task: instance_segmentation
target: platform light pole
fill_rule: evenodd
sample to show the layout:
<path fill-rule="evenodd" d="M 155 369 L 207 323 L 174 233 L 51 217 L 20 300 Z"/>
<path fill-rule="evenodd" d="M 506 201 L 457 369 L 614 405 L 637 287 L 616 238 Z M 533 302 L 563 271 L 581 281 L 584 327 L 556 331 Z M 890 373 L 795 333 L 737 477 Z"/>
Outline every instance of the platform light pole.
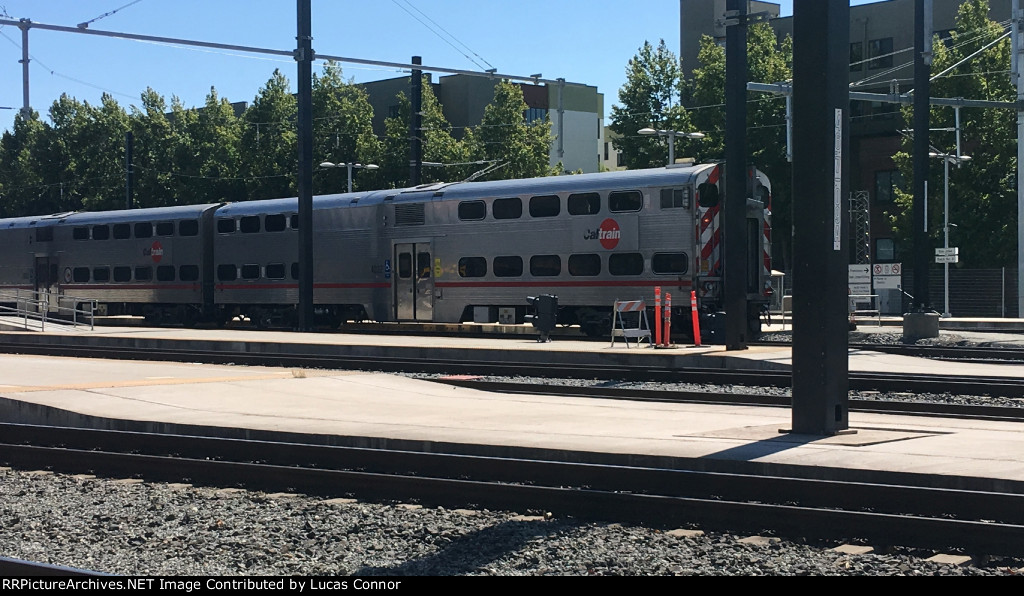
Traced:
<path fill-rule="evenodd" d="M 944 217 L 943 222 L 944 244 L 943 258 L 944 272 L 944 310 L 942 316 L 947 318 L 951 316 L 949 306 L 949 264 L 950 260 L 949 231 L 950 226 L 949 219 L 949 166 L 950 162 L 958 164 L 971 160 L 971 157 L 967 155 L 953 155 L 942 153 L 929 152 L 929 157 L 942 159 L 944 167 L 944 201 L 943 205 Z"/>
<path fill-rule="evenodd" d="M 377 170 L 379 166 L 375 164 L 364 164 L 347 162 L 335 163 L 325 161 L 319 164 L 320 168 L 326 169 L 343 167 L 347 169 L 347 192 L 351 193 L 353 190 L 353 185 L 352 170 L 355 169 Z"/>
<path fill-rule="evenodd" d="M 651 128 L 643 128 L 637 131 L 640 135 L 653 135 L 664 136 L 668 138 L 669 146 L 669 152 L 668 165 L 675 164 L 675 141 L 676 137 L 680 137 L 694 139 L 701 139 L 707 136 L 701 132 L 683 132 L 671 130 L 659 130 Z"/>

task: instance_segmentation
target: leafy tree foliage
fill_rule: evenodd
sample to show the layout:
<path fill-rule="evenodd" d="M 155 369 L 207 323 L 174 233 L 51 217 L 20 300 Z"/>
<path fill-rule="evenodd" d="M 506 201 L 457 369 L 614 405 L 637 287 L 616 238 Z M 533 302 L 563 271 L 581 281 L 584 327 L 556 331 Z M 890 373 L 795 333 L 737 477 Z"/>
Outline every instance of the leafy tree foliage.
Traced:
<path fill-rule="evenodd" d="M 678 59 L 662 39 L 656 49 L 647 41 L 629 62 L 626 69 L 627 81 L 619 91 L 619 105 L 613 105 L 610 129 L 620 136 L 613 141 L 614 147 L 622 152 L 626 166 L 631 169 L 665 166 L 668 159 L 668 146 L 663 138 L 638 134 L 639 129 L 648 128 L 686 132 L 695 130 L 689 114 L 681 105 L 682 83 L 681 72 Z M 700 150 L 700 142 L 679 138 L 675 142 L 676 156 L 695 156 L 695 150 Z"/>
<path fill-rule="evenodd" d="M 266 199 L 297 195 L 297 132 L 296 128 L 297 104 L 295 97 L 290 93 L 288 80 L 279 70 L 275 70 L 273 75 L 259 92 L 242 117 L 240 173 L 245 179 L 246 199 Z"/>
<path fill-rule="evenodd" d="M 336 63 L 328 62 L 324 67 L 322 76 L 314 75 L 312 84 L 314 156 L 315 165 L 325 160 L 336 163 L 375 163 L 379 160 L 381 145 L 372 129 L 373 112 L 366 91 L 356 85 L 342 80 L 341 69 Z M 347 192 L 347 168 L 332 168 L 315 171 L 314 183 L 315 193 Z M 366 169 L 355 169 L 353 173 L 353 186 L 356 191 L 363 185 L 371 189 L 379 187 L 377 172 Z"/>
<path fill-rule="evenodd" d="M 961 126 L 962 152 L 973 159 L 960 166 L 949 164 L 949 221 L 956 226 L 950 228 L 950 245 L 960 247 L 960 267 L 983 266 L 1012 266 L 1016 261 L 1017 205 L 1015 112 L 1004 109 L 961 108 Z M 1016 94 L 1007 74 L 1010 67 L 1010 39 L 1005 39 L 931 84 L 931 96 L 936 97 L 954 97 L 1013 102 Z M 933 45 L 935 56 L 931 72 L 939 74 L 1003 35 L 1003 26 L 988 20 L 989 0 L 967 0 L 960 6 L 956 29 L 948 46 L 936 39 Z M 941 246 L 943 238 L 944 167 L 941 159 L 931 159 L 928 178 L 928 210 L 929 234 L 935 246 Z M 897 188 L 894 208 L 888 214 L 902 252 L 912 250 L 912 193 Z M 936 153 L 955 155 L 956 146 L 955 132 L 932 131 L 928 137 Z M 952 107 L 931 107 L 930 127 L 934 129 L 955 129 L 955 113 Z M 913 180 L 912 139 L 906 139 L 903 150 L 893 156 L 906 181 Z M 912 121 L 912 108 L 904 108 L 903 113 L 907 122 Z"/>
<path fill-rule="evenodd" d="M 527 108 L 521 88 L 507 81 L 502 81 L 495 85 L 494 99 L 485 109 L 481 123 L 467 133 L 463 141 L 467 146 L 473 159 L 501 163 L 500 167 L 480 178 L 489 180 L 525 178 L 551 175 L 558 170 L 549 165 L 549 158 L 552 141 L 551 122 L 547 115 L 542 119 L 527 123 L 524 118 Z"/>

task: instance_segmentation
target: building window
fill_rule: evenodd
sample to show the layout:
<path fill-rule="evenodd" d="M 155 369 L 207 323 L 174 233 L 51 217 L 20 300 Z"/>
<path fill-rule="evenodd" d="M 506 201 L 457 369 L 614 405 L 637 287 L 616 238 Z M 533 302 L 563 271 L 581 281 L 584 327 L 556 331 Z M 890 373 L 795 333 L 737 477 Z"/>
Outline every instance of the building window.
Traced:
<path fill-rule="evenodd" d="M 547 114 L 547 109 L 543 108 L 528 108 L 524 113 L 524 121 L 529 124 L 539 120 L 544 120 Z"/>
<path fill-rule="evenodd" d="M 903 189 L 903 178 L 900 170 L 887 170 L 885 171 L 877 171 L 875 174 L 875 202 L 882 204 L 892 203 L 895 197 L 895 188 Z"/>
<path fill-rule="evenodd" d="M 608 162 L 610 153 L 609 151 L 609 147 L 610 143 L 608 142 L 604 142 L 603 145 L 603 160 Z"/>
<path fill-rule="evenodd" d="M 893 238 L 879 238 L 875 240 L 875 262 L 891 262 L 895 260 L 895 246 Z"/>
<path fill-rule="evenodd" d="M 870 60 L 868 63 L 868 69 L 891 68 L 893 65 L 893 38 L 889 37 L 869 41 L 869 56 Z"/>
<path fill-rule="evenodd" d="M 850 45 L 850 72 L 857 72 L 863 70 L 863 62 L 864 58 L 863 53 L 863 42 L 852 42 Z"/>

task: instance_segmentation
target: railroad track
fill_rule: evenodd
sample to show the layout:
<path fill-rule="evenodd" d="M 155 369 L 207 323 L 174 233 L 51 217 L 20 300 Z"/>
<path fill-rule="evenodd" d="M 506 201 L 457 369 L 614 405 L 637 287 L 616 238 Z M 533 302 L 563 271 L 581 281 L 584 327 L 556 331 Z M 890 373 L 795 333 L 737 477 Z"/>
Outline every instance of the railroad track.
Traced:
<path fill-rule="evenodd" d="M 717 393 L 706 391 L 690 391 L 562 385 L 544 383 L 512 382 L 446 377 L 431 379 L 445 384 L 485 391 L 504 393 L 578 397 L 675 403 L 696 403 L 744 406 L 792 407 L 790 396 L 766 395 L 762 393 Z M 852 399 L 849 403 L 849 411 L 856 412 L 917 416 L 936 416 L 965 419 L 1024 422 L 1024 407 L 1005 406 Z"/>
<path fill-rule="evenodd" d="M 417 502 L 433 506 L 545 511 L 557 516 L 678 527 L 693 525 L 712 531 L 767 533 L 783 537 L 866 541 L 877 546 L 898 546 L 936 550 L 960 549 L 978 556 L 1024 557 L 1024 495 L 923 485 L 811 479 L 797 476 L 715 472 L 716 461 L 676 459 L 674 467 L 642 467 L 613 464 L 486 457 L 477 455 L 399 451 L 288 443 L 1 424 L 0 461 L 13 467 L 196 484 L 383 501 Z"/>
<path fill-rule="evenodd" d="M 204 350 L 187 347 L 188 342 L 173 341 L 153 342 L 152 347 L 134 346 L 129 350 L 116 345 L 47 343 L 43 337 L 29 342 L 18 341 L 0 336 L 0 352 L 56 356 L 272 366 L 478 375 L 529 376 L 680 383 L 720 384 L 752 386 L 791 387 L 791 371 L 761 370 L 736 370 L 716 368 L 670 368 L 653 363 L 638 366 L 609 362 L 594 364 L 548 362 L 543 364 L 507 359 L 466 359 L 465 354 L 453 350 L 433 349 L 428 356 L 418 350 L 389 349 L 385 355 L 366 354 L 356 350 L 345 352 L 338 350 L 309 353 L 298 352 L 293 347 L 282 351 L 249 349 L 247 343 L 243 349 L 224 349 L 239 344 L 226 342 L 221 346 Z M 856 391 L 878 391 L 992 396 L 1024 399 L 1024 379 L 1012 377 L 990 377 L 939 375 L 921 375 L 850 372 L 849 389 Z"/>

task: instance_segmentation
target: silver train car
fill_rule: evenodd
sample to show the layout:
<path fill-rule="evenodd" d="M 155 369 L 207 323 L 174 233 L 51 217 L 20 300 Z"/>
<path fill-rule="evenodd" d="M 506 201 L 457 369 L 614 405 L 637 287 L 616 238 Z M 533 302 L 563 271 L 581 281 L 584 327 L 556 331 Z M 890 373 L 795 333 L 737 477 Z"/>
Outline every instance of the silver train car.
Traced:
<path fill-rule="evenodd" d="M 691 289 L 704 314 L 722 309 L 722 240 L 720 210 L 720 167 L 712 163 L 617 172 L 488 182 L 430 184 L 411 188 L 314 197 L 314 301 L 318 323 L 333 326 L 352 320 L 523 323 L 531 294 L 558 295 L 558 323 L 578 326 L 590 336 L 610 333 L 614 301 L 644 299 L 651 306 L 655 286 L 672 295 L 677 332 L 689 328 Z M 239 316 L 264 327 L 295 325 L 299 275 L 297 198 L 234 203 L 99 213 L 78 213 L 0 221 L 0 288 L 28 287 L 97 301 L 106 314 L 142 314 L 154 322 L 192 324 L 202 321 L 221 323 Z M 761 171 L 749 170 L 746 209 L 749 270 L 746 274 L 749 330 L 756 335 L 770 292 L 770 183 Z"/>

